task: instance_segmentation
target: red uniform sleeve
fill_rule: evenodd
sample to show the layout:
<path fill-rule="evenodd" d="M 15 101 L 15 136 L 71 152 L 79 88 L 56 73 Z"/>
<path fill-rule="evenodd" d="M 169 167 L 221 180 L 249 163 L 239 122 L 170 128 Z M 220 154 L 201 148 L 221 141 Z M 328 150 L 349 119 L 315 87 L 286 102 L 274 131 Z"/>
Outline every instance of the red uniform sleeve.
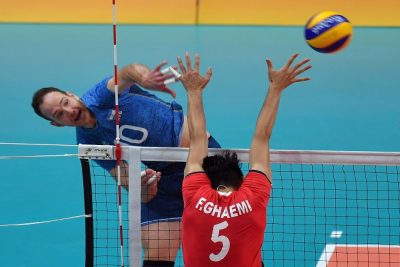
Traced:
<path fill-rule="evenodd" d="M 199 189 L 204 186 L 208 186 L 211 187 L 211 183 L 208 177 L 205 172 L 193 172 L 195 173 L 191 173 L 186 176 L 183 182 L 182 189 L 183 194 L 184 206 L 185 207 L 189 204 L 192 198 Z"/>
<path fill-rule="evenodd" d="M 272 185 L 265 174 L 259 171 L 254 170 L 250 170 L 246 176 L 240 188 L 240 190 L 249 190 L 256 199 L 260 199 L 256 202 L 266 208 L 269 200 L 271 191 L 272 189 Z"/>

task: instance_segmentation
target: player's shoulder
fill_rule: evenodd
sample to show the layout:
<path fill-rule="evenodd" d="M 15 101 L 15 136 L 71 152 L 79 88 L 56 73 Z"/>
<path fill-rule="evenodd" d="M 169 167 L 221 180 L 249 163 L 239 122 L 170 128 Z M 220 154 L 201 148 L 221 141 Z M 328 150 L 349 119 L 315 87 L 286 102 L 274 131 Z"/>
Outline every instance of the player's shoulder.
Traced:
<path fill-rule="evenodd" d="M 192 172 L 188 172 L 185 176 L 185 180 L 188 179 L 199 179 L 208 178 L 207 174 L 203 171 L 190 171 Z"/>
<path fill-rule="evenodd" d="M 253 183 L 255 182 L 265 184 L 269 184 L 270 186 L 272 179 L 272 177 L 268 177 L 270 176 L 268 174 L 256 169 L 251 169 L 247 174 L 245 177 L 245 182 L 247 179 L 247 183 Z"/>
<path fill-rule="evenodd" d="M 92 85 L 92 87 L 86 92 L 96 91 L 98 89 L 108 89 L 108 84 L 113 78 L 110 76 L 106 76 L 99 81 Z"/>
<path fill-rule="evenodd" d="M 247 174 L 246 177 L 252 176 L 257 177 L 261 177 L 269 179 L 268 178 L 268 177 L 266 173 L 262 171 L 255 169 L 250 169 Z"/>
<path fill-rule="evenodd" d="M 108 88 L 108 83 L 112 77 L 108 76 L 106 77 L 105 77 L 96 83 L 91 86 L 84 94 L 84 96 L 87 95 L 93 95 L 101 93 L 101 90 L 106 90 L 111 92 Z"/>
<path fill-rule="evenodd" d="M 110 77 L 106 77 L 102 79 L 102 80 L 95 84 L 82 95 L 82 101 L 89 107 L 93 105 L 96 106 L 100 104 L 103 104 L 114 103 L 114 93 L 110 90 L 109 90 L 107 85 L 109 80 L 112 78 Z"/>
<path fill-rule="evenodd" d="M 194 171 L 196 172 L 191 172 L 185 175 L 185 177 L 183 181 L 183 187 L 186 188 L 190 188 L 194 189 L 195 188 L 199 188 L 205 185 L 207 185 L 211 186 L 211 182 L 208 178 L 208 177 L 204 171 Z"/>

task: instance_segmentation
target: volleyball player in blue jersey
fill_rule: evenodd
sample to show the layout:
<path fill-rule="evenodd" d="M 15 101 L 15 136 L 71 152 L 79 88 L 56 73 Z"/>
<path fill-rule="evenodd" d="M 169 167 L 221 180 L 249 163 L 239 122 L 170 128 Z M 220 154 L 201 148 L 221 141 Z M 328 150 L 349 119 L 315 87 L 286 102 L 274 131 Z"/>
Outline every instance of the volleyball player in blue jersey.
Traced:
<path fill-rule="evenodd" d="M 119 70 L 118 75 L 120 130 L 121 143 L 127 145 L 162 147 L 188 147 L 190 141 L 187 121 L 181 106 L 175 101 L 167 102 L 140 88 L 168 93 L 175 98 L 175 92 L 164 85 L 164 81 L 173 76 L 163 74 L 160 70 L 167 62 L 162 62 L 153 71 L 141 64 L 131 64 Z M 152 176 L 156 170 L 158 177 L 162 173 L 163 178 L 154 182 L 149 189 L 150 197 L 142 198 L 142 244 L 145 251 L 143 267 L 158 266 L 174 266 L 175 258 L 181 241 L 180 224 L 183 209 L 182 190 L 182 182 L 185 163 L 144 162 L 152 170 L 147 170 L 147 178 Z M 114 77 L 107 77 L 90 89 L 80 98 L 73 94 L 53 87 L 42 88 L 35 93 L 32 100 L 32 106 L 38 115 L 48 120 L 55 126 L 75 126 L 77 142 L 83 144 L 96 144 L 113 145 L 116 137 L 114 87 Z M 114 161 L 96 161 L 100 165 L 106 169 L 115 177 L 116 171 Z M 220 147 L 216 141 L 209 135 L 209 147 Z M 127 187 L 127 177 L 121 176 L 121 183 Z M 152 233 L 158 233 L 158 239 L 154 239 Z"/>

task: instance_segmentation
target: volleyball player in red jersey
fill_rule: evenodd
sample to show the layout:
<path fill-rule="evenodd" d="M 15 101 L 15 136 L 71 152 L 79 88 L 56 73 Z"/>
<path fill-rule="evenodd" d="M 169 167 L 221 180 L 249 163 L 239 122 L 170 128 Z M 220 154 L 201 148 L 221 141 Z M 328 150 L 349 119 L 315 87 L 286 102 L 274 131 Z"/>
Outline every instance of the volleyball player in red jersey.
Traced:
<path fill-rule="evenodd" d="M 272 175 L 270 167 L 269 141 L 276 118 L 281 94 L 285 88 L 294 83 L 310 80 L 307 78 L 301 78 L 297 76 L 309 69 L 311 65 L 304 66 L 310 59 L 305 59 L 293 66 L 292 65 L 298 54 L 294 54 L 280 70 L 274 70 L 271 60 L 267 59 L 269 83 L 269 89 L 265 100 L 258 117 L 250 151 L 250 170 L 244 178 L 235 152 L 226 151 L 213 156 L 208 156 L 206 124 L 202 100 L 202 94 L 212 75 L 210 67 L 204 77 L 199 74 L 200 57 L 195 55 L 194 69 L 192 66 L 190 56 L 186 53 L 186 67 L 179 57 L 178 62 L 182 74 L 181 81 L 187 93 L 188 101 L 188 118 L 190 142 L 189 153 L 185 169 L 185 178 L 183 184 L 184 209 L 182 221 L 183 227 L 183 252 L 185 267 L 229 266 L 236 267 L 258 267 L 262 266 L 261 252 L 266 224 L 266 210 L 272 186 Z"/>

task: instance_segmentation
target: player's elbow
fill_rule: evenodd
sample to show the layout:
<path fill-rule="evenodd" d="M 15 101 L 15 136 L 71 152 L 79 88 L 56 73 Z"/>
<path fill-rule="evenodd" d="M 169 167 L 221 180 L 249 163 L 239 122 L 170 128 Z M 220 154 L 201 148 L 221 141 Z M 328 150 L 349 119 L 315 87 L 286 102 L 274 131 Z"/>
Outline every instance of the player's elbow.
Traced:
<path fill-rule="evenodd" d="M 201 151 L 202 156 L 204 154 L 206 155 L 208 152 L 208 140 L 206 136 L 206 138 L 200 137 L 202 138 L 195 138 L 190 140 L 190 146 L 189 146 L 191 151 Z"/>
<path fill-rule="evenodd" d="M 189 134 L 191 143 L 194 142 L 201 144 L 205 142 L 207 143 L 208 141 L 207 132 L 205 130 L 191 129 L 190 128 Z"/>
<path fill-rule="evenodd" d="M 265 131 L 256 131 L 253 137 L 253 143 L 262 144 L 268 144 L 271 136 L 271 134 Z"/>
<path fill-rule="evenodd" d="M 122 79 L 128 82 L 133 82 L 140 83 L 143 75 L 144 75 L 144 68 L 142 68 L 140 64 L 136 63 L 132 63 L 123 68 L 120 74 L 121 78 Z"/>

